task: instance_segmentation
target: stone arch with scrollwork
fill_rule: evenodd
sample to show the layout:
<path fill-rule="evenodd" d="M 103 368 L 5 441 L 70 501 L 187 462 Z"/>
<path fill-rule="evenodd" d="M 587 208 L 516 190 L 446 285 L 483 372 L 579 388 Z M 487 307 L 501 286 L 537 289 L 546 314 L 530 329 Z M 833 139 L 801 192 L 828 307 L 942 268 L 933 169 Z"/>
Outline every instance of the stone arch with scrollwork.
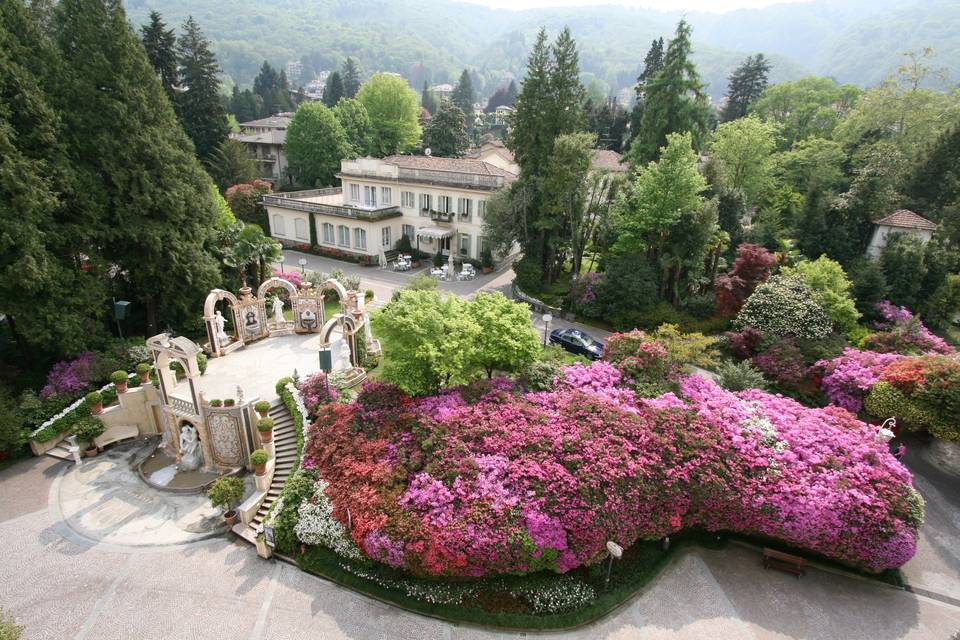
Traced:
<path fill-rule="evenodd" d="M 298 290 L 290 281 L 277 277 L 271 277 L 263 282 L 258 288 L 256 297 L 266 321 L 268 335 L 286 335 L 295 331 L 296 325 L 295 320 L 287 321 L 282 314 L 282 298 L 277 296 L 273 305 L 280 304 L 280 317 L 278 321 L 275 307 L 267 308 L 267 297 L 274 289 L 283 289 L 287 294 L 291 310 L 295 314 L 297 298 L 301 295 Z"/>
<path fill-rule="evenodd" d="M 205 300 L 203 315 L 208 341 L 208 350 L 212 357 L 223 356 L 244 343 L 239 329 L 241 325 L 240 303 L 236 296 L 228 291 L 220 289 L 212 289 Z M 227 301 L 231 316 L 233 336 L 219 330 L 216 304 L 223 300 Z M 224 335 L 228 336 L 229 340 L 224 340 Z"/>
<path fill-rule="evenodd" d="M 339 329 L 344 340 L 349 350 L 351 368 L 360 368 L 357 346 L 357 333 L 361 334 L 359 338 L 364 339 L 362 331 L 364 322 L 362 316 L 357 318 L 341 313 L 335 315 L 325 323 L 320 332 L 320 341 L 321 347 L 329 347 L 331 335 L 335 329 Z"/>

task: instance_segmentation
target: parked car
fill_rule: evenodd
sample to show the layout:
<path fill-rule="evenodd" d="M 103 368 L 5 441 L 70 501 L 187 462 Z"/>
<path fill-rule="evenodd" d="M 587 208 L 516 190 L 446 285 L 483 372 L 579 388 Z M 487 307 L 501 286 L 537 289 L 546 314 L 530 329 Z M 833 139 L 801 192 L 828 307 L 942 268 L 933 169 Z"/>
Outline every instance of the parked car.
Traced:
<path fill-rule="evenodd" d="M 559 345 L 567 351 L 578 355 L 582 355 L 592 360 L 598 360 L 602 357 L 604 345 L 585 332 L 580 331 L 576 329 L 555 329 L 550 334 L 550 342 Z"/>

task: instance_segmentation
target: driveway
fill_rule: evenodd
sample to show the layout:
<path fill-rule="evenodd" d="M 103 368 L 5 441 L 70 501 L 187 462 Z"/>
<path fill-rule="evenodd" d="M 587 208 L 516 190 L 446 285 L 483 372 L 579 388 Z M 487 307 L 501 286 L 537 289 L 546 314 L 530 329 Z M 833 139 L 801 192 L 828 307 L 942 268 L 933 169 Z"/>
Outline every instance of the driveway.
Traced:
<path fill-rule="evenodd" d="M 812 569 L 804 579 L 762 569 L 758 552 L 733 545 L 722 551 L 693 550 L 679 555 L 640 595 L 600 622 L 568 633 L 517 634 L 449 624 L 398 610 L 304 573 L 287 564 L 261 560 L 250 547 L 223 536 L 173 544 L 165 532 L 161 546 L 149 546 L 154 529 L 143 526 L 143 536 L 134 542 L 88 527 L 78 536 L 74 521 L 65 521 L 56 506 L 62 489 L 73 484 L 75 476 L 91 476 L 125 456 L 122 446 L 115 454 L 85 464 L 86 469 L 47 459 L 29 459 L 0 472 L 0 537 L 6 546 L 0 558 L 0 605 L 26 627 L 23 639 L 94 640 L 234 638 L 255 640 L 270 639 L 490 639 L 540 636 L 568 639 L 796 639 L 946 640 L 960 628 L 960 605 L 850 577 Z M 155 496 L 142 496 L 140 501 L 127 498 L 122 516 L 127 526 L 133 526 L 138 501 L 146 517 L 156 512 Z M 956 531 L 937 533 L 953 536 L 950 545 L 957 547 Z"/>

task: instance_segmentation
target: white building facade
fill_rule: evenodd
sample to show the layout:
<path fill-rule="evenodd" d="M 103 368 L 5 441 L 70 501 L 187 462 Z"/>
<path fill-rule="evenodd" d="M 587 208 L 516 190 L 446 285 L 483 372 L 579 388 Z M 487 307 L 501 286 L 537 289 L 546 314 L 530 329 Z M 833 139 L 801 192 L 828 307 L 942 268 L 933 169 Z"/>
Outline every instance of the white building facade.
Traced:
<path fill-rule="evenodd" d="M 288 165 L 283 150 L 287 128 L 294 114 L 287 112 L 283 112 L 271 117 L 240 123 L 241 133 L 231 135 L 232 138 L 244 143 L 257 166 L 260 177 L 267 179 L 276 185 L 287 181 L 289 174 L 287 170 Z"/>
<path fill-rule="evenodd" d="M 315 244 L 321 253 L 367 263 L 377 263 L 385 252 L 394 251 L 401 236 L 407 236 L 413 248 L 427 254 L 441 253 L 462 260 L 480 261 L 487 243 L 482 230 L 488 200 L 492 194 L 506 187 L 516 179 L 515 175 L 495 165 L 476 159 L 458 159 L 421 156 L 393 156 L 382 159 L 368 158 L 342 161 L 338 176 L 342 186 L 337 188 L 273 194 L 264 197 L 263 202 L 269 214 L 271 236 L 288 245 L 311 245 L 311 217 L 316 233 Z"/>
<path fill-rule="evenodd" d="M 909 234 L 919 238 L 921 242 L 925 244 L 931 240 L 934 233 L 937 229 L 937 224 L 909 210 L 901 209 L 875 222 L 875 228 L 867 249 L 867 256 L 874 258 L 878 258 L 887 244 L 890 236 L 896 233 Z"/>

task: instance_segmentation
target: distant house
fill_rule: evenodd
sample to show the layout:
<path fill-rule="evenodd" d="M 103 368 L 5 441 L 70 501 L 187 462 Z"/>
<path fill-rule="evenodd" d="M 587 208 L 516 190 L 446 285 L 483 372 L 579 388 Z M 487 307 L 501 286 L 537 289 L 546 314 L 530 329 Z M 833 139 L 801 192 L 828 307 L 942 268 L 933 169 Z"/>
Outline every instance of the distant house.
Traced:
<path fill-rule="evenodd" d="M 413 246 L 427 253 L 479 260 L 488 241 L 482 233 L 487 201 L 492 194 L 507 187 L 516 179 L 516 175 L 490 163 L 478 159 L 396 155 L 380 159 L 368 157 L 341 161 L 340 179 L 342 187 L 267 195 L 262 198 L 269 217 L 271 236 L 288 245 L 311 243 L 311 217 L 320 250 L 336 256 L 348 256 L 363 263 L 376 263 L 381 253 L 393 250 L 401 236 L 407 236 Z"/>
<path fill-rule="evenodd" d="M 291 112 L 283 112 L 276 115 L 248 122 L 240 123 L 241 132 L 230 137 L 246 144 L 251 156 L 255 161 L 261 177 L 277 184 L 287 179 L 287 161 L 283 153 L 283 145 L 285 141 L 286 131 L 293 116 Z"/>
<path fill-rule="evenodd" d="M 506 126 L 508 123 L 511 116 L 516 111 L 514 107 L 503 105 L 496 107 L 494 113 L 494 126 Z"/>
<path fill-rule="evenodd" d="M 925 243 L 929 241 L 938 227 L 935 223 L 910 210 L 902 209 L 894 212 L 874 223 L 876 227 L 867 249 L 867 255 L 871 257 L 878 257 L 887 243 L 890 235 L 896 233 L 907 233 L 915 236 Z"/>
<path fill-rule="evenodd" d="M 449 98 L 452 94 L 454 90 L 454 86 L 447 83 L 432 85 L 429 90 L 434 94 L 440 99 L 444 99 Z"/>

